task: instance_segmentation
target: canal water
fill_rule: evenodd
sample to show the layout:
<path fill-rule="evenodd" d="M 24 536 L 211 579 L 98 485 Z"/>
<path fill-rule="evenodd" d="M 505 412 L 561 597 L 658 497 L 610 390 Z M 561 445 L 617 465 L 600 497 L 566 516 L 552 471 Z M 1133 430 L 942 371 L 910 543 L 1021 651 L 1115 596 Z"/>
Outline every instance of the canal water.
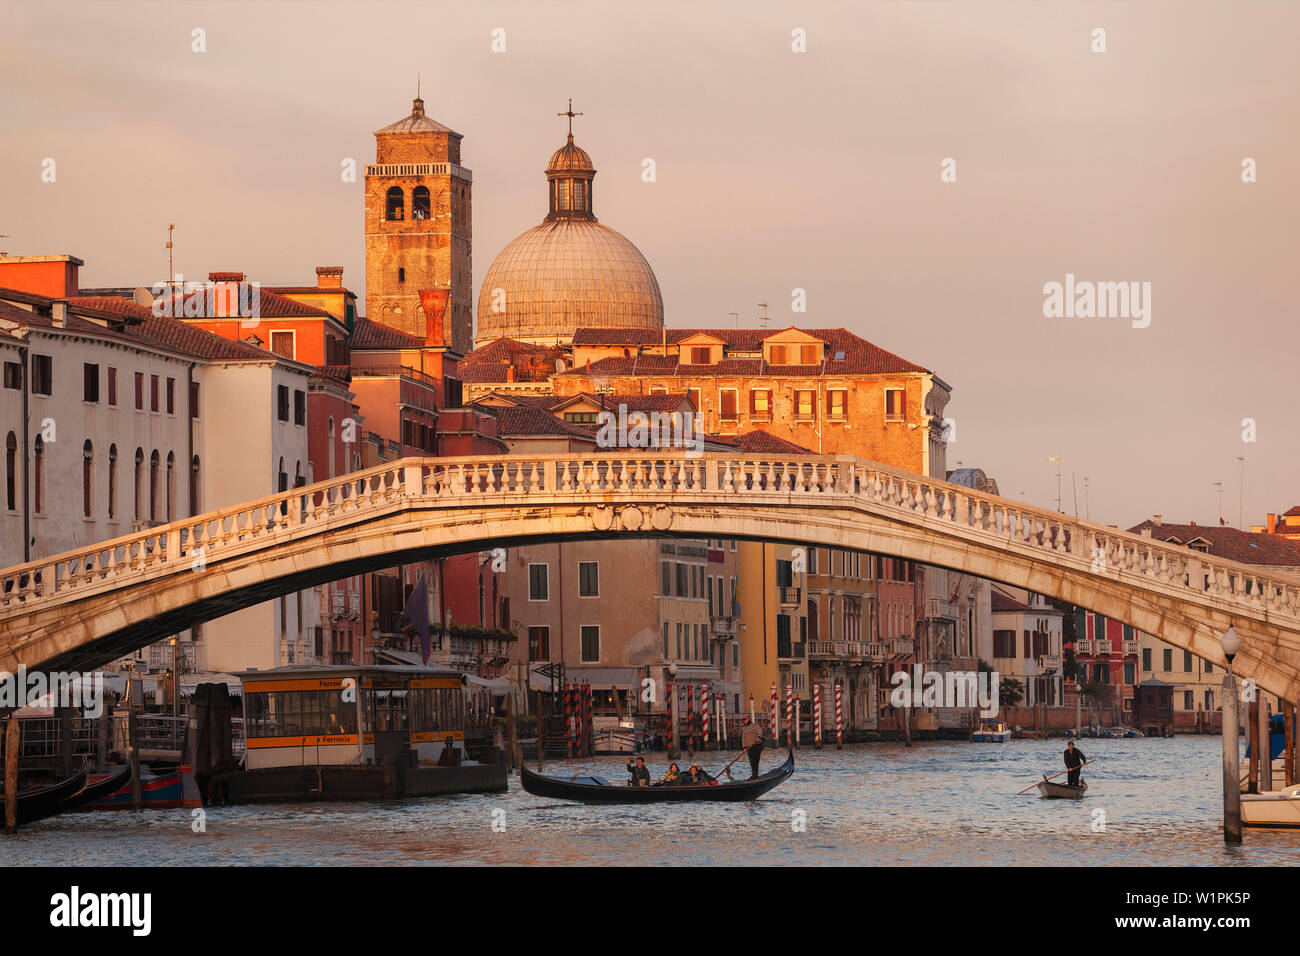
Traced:
<path fill-rule="evenodd" d="M 1022 740 L 999 744 L 940 742 L 859 745 L 797 752 L 797 772 L 788 782 L 754 803 L 591 807 L 530 796 L 512 775 L 509 793 L 332 805 L 301 804 L 209 809 L 204 833 L 195 833 L 191 810 L 70 814 L 31 825 L 14 838 L 0 839 L 0 865 L 390 864 L 805 865 L 1280 865 L 1300 863 L 1300 833 L 1247 831 L 1244 846 L 1228 849 L 1222 843 L 1220 738 L 1182 737 L 1171 739 L 1082 740 L 1081 749 L 1098 764 L 1084 771 L 1090 789 L 1082 801 L 1047 800 L 1015 792 L 1062 767 L 1063 740 Z M 580 761 L 547 761 L 548 775 L 596 772 L 622 782 L 624 758 L 603 757 Z M 700 762 L 717 771 L 731 755 L 706 754 Z M 647 758 L 656 779 L 667 766 L 660 753 Z M 763 766 L 777 766 L 782 754 L 767 750 Z"/>

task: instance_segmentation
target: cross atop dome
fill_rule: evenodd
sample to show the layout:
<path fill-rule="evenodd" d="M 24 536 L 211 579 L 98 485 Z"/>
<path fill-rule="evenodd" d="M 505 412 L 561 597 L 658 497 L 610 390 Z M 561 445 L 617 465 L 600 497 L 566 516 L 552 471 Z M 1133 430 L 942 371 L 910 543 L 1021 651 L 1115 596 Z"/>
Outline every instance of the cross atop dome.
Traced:
<path fill-rule="evenodd" d="M 572 119 L 576 116 L 580 116 L 585 115 L 581 112 L 575 113 L 572 109 L 572 98 L 570 97 L 568 101 L 568 111 L 557 113 L 557 116 L 568 116 L 568 142 L 573 143 L 572 124 Z"/>

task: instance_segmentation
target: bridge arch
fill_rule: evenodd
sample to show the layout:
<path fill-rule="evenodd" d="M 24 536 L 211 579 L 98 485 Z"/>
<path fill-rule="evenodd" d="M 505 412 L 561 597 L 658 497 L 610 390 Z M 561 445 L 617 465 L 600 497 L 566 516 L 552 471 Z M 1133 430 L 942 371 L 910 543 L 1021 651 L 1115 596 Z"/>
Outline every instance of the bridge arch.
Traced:
<path fill-rule="evenodd" d="M 1244 639 L 1234 670 L 1291 701 L 1300 693 L 1300 581 L 952 484 L 849 457 L 670 454 L 652 451 L 640 454 L 513 456 L 502 459 L 407 459 L 0 571 L 0 668 L 90 669 L 190 625 L 311 585 L 412 560 L 535 542 L 635 537 L 733 538 L 835 547 L 890 555 L 999 581 L 1089 608 L 1216 663 L 1223 663 L 1218 636 L 1232 624 Z"/>

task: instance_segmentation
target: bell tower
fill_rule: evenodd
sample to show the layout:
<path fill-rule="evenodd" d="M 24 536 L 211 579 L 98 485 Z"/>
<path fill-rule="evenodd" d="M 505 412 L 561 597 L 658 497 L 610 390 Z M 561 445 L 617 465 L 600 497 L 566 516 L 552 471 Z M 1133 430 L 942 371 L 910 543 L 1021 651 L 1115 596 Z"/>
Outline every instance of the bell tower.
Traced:
<path fill-rule="evenodd" d="M 461 356 L 472 350 L 471 225 L 471 171 L 459 165 L 462 135 L 426 116 L 422 99 L 416 96 L 410 115 L 376 132 L 376 163 L 365 166 L 366 318 L 426 340 L 428 346 L 441 346 Z M 446 302 L 443 315 L 427 315 L 423 305 Z"/>

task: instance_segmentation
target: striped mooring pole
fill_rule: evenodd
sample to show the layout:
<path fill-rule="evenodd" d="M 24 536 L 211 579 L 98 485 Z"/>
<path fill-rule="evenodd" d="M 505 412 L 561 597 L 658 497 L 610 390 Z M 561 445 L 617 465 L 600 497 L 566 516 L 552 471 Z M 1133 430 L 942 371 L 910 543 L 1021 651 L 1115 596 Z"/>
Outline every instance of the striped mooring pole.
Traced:
<path fill-rule="evenodd" d="M 665 748 L 667 756 L 671 759 L 674 755 L 675 751 L 674 731 L 675 727 L 673 699 L 675 691 L 675 686 L 672 682 L 668 682 L 666 688 L 665 702 L 666 708 L 666 735 Z"/>
<path fill-rule="evenodd" d="M 787 680 L 785 691 L 786 703 L 786 728 L 787 744 L 792 747 L 796 744 L 796 734 L 795 732 L 796 722 L 794 711 L 794 701 L 792 681 Z"/>
<path fill-rule="evenodd" d="M 813 694 L 814 745 L 815 749 L 820 749 L 822 745 L 822 716 L 820 683 L 815 683 L 812 688 Z"/>
<path fill-rule="evenodd" d="M 575 692 L 572 684 L 568 684 L 565 689 L 566 742 L 566 756 L 572 759 L 575 755 L 575 721 L 574 712 Z"/>
<path fill-rule="evenodd" d="M 704 749 L 711 749 L 710 744 L 710 691 L 709 686 L 706 684 L 701 687 L 701 711 L 702 741 Z"/>
<path fill-rule="evenodd" d="M 779 716 L 777 686 L 774 680 L 771 685 L 770 718 L 770 723 L 771 737 L 775 746 L 779 742 Z"/>
<path fill-rule="evenodd" d="M 841 680 L 837 678 L 835 684 L 835 709 L 836 731 L 837 749 L 842 749 L 843 731 L 842 708 L 842 684 Z"/>

